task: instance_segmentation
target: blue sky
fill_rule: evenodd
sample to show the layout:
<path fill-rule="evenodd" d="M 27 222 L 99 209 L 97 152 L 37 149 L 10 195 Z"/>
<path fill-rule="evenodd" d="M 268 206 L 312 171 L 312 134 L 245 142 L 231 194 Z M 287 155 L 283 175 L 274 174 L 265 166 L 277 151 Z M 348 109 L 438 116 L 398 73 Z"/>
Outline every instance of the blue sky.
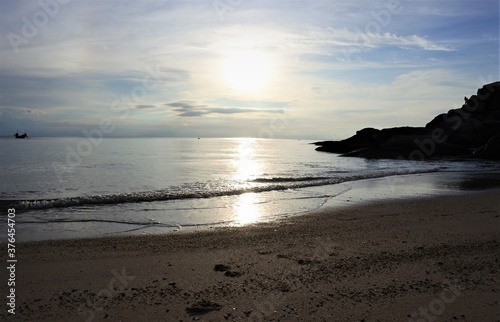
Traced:
<path fill-rule="evenodd" d="M 361 1 L 236 0 L 148 1 L 99 1 L 65 0 L 19 1 L 2 0 L 0 30 L 0 136 L 26 131 L 35 136 L 82 136 L 82 130 L 99 129 L 99 123 L 108 122 L 114 127 L 106 136 L 238 137 L 263 137 L 321 139 L 341 139 L 364 127 L 423 126 L 436 115 L 461 106 L 464 96 L 469 96 L 485 83 L 499 80 L 499 0 L 451 1 L 379 0 Z"/>

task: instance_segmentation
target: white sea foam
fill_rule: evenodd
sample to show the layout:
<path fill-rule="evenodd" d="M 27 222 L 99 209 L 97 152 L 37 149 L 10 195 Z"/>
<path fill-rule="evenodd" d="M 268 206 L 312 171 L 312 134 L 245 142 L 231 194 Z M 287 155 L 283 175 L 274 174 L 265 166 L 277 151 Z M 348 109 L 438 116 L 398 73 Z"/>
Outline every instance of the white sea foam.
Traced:
<path fill-rule="evenodd" d="M 428 173 L 438 171 L 437 168 L 422 170 L 410 170 L 384 171 L 380 172 L 329 178 L 325 177 L 284 177 L 258 178 L 251 181 L 246 185 L 236 182 L 232 185 L 227 182 L 217 184 L 217 182 L 208 182 L 204 184 L 197 183 L 180 187 L 172 187 L 172 189 L 166 189 L 154 191 L 148 191 L 102 195 L 93 195 L 72 197 L 56 199 L 12 201 L 19 209 L 38 209 L 61 208 L 95 205 L 106 205 L 130 203 L 162 201 L 169 200 L 206 198 L 237 195 L 250 192 L 254 193 L 328 185 L 374 178 L 423 173 Z M 206 187 L 212 187 L 208 190 Z"/>

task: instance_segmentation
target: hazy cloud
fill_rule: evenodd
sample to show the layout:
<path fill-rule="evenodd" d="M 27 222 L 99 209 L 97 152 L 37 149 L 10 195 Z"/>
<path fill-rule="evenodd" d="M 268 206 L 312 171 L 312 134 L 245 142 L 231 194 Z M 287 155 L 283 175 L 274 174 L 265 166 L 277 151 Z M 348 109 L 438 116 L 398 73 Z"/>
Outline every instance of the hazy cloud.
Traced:
<path fill-rule="evenodd" d="M 176 112 L 178 116 L 183 117 L 187 117 L 202 116 L 214 114 L 223 114 L 228 115 L 233 114 L 256 113 L 282 113 L 282 110 L 261 109 L 255 108 L 235 108 L 215 107 L 205 104 L 200 104 L 196 102 L 192 101 L 180 101 L 164 104 L 167 106 L 172 107 L 172 111 Z"/>
<path fill-rule="evenodd" d="M 403 49 L 414 48 L 419 48 L 425 50 L 453 51 L 455 49 L 442 41 L 431 40 L 425 37 L 414 34 L 410 35 L 398 35 L 394 33 L 386 32 L 381 32 L 377 33 L 367 32 L 361 29 L 335 28 L 328 27 L 328 28 L 310 27 L 304 32 L 302 37 L 297 37 L 296 41 L 305 45 L 311 46 L 333 46 L 361 48 L 372 48 L 388 46 L 395 46 Z"/>
<path fill-rule="evenodd" d="M 158 107 L 155 105 L 151 105 L 145 104 L 143 105 L 137 105 L 136 108 L 139 109 L 149 109 Z"/>

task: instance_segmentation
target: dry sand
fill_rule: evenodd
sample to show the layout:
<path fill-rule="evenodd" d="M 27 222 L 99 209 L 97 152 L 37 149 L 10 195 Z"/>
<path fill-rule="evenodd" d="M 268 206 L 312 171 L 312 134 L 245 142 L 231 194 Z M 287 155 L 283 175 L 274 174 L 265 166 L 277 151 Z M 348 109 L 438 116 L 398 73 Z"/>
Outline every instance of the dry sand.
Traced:
<path fill-rule="evenodd" d="M 6 304 L 0 315 L 0 320 L 48 321 L 350 321 L 500 321 L 499 278 L 500 190 L 472 194 L 370 204 L 313 213 L 279 222 L 240 228 L 211 229 L 207 231 L 154 236 L 17 243 L 16 284 L 16 314 L 8 316 Z M 8 271 L 4 268 L 1 273 L 2 296 L 6 302 Z M 1 244 L 1 253 L 6 254 L 6 245 Z"/>

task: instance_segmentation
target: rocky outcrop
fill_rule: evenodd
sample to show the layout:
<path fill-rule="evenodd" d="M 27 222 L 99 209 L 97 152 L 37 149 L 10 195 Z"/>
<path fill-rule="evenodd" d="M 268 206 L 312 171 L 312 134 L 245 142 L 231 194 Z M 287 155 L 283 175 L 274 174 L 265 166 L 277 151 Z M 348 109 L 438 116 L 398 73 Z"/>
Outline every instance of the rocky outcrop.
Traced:
<path fill-rule="evenodd" d="M 497 160 L 500 160 L 500 133 L 497 133 L 495 136 L 491 137 L 485 145 L 474 151 L 474 156 L 478 158 Z"/>
<path fill-rule="evenodd" d="M 357 131 L 355 135 L 347 139 L 339 141 L 327 141 L 313 143 L 319 146 L 316 150 L 326 152 L 339 153 L 343 156 L 416 160 L 451 158 L 480 158 L 500 160 L 500 81 L 485 85 L 469 98 L 465 97 L 465 104 L 460 108 L 451 110 L 446 113 L 437 116 L 424 127 L 401 127 L 378 130 L 373 128 L 367 128 Z"/>

